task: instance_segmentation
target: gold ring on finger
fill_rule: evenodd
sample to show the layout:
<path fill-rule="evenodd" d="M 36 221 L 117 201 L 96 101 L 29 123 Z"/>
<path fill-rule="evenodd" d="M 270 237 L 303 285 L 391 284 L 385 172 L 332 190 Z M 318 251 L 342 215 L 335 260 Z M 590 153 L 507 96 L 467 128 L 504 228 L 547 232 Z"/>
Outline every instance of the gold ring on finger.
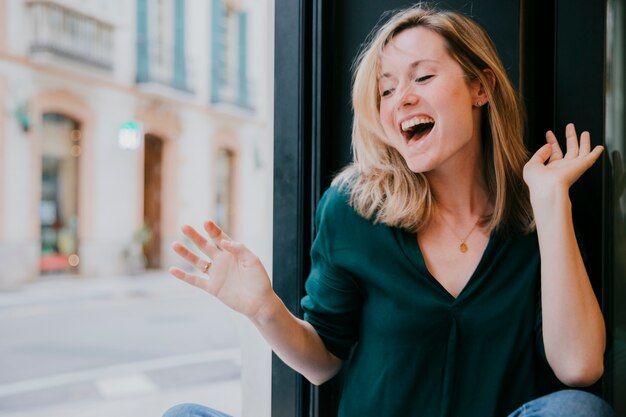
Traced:
<path fill-rule="evenodd" d="M 206 274 L 208 273 L 208 271 L 212 264 L 213 263 L 209 261 L 207 262 L 206 262 L 202 270 L 203 273 Z"/>

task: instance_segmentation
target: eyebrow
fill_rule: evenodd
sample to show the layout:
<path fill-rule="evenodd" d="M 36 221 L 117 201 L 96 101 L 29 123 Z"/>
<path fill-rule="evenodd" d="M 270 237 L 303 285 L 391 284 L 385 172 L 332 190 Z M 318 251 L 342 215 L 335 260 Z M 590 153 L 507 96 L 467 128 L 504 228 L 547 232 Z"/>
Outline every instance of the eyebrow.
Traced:
<path fill-rule="evenodd" d="M 409 66 L 410 70 L 415 70 L 421 63 L 426 62 L 432 62 L 436 63 L 439 61 L 432 59 L 423 59 L 412 62 Z M 393 74 L 389 73 L 384 73 L 380 75 L 379 75 L 378 79 L 385 78 L 389 78 L 393 77 Z"/>

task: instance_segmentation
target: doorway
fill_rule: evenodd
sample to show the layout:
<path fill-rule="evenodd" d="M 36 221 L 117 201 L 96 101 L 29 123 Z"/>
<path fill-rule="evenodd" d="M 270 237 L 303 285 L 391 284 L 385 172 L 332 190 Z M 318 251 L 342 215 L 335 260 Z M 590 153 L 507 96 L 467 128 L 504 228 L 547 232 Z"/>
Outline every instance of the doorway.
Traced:
<path fill-rule="evenodd" d="M 150 134 L 146 134 L 145 139 L 144 176 L 144 219 L 145 225 L 150 233 L 150 238 L 143 248 L 146 261 L 146 267 L 149 269 L 157 269 L 161 267 L 161 227 L 162 223 L 161 204 L 162 187 L 163 155 L 164 142 L 160 137 Z"/>

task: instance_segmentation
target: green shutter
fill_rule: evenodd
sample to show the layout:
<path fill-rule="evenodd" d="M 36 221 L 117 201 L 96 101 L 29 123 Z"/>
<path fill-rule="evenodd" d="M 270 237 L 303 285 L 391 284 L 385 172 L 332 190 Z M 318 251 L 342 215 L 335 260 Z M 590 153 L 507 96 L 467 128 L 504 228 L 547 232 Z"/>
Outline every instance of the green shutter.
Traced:
<path fill-rule="evenodd" d="M 136 79 L 138 83 L 149 81 L 149 43 L 148 34 L 148 4 L 147 0 L 137 0 L 137 48 Z"/>
<path fill-rule="evenodd" d="M 187 90 L 186 79 L 185 32 L 185 0 L 175 0 L 174 8 L 175 7 L 174 13 L 175 17 L 174 26 L 174 74 L 173 81 L 174 87 L 183 90 Z"/>
<path fill-rule="evenodd" d="M 211 21 L 211 72 L 210 76 L 211 82 L 211 101 L 215 103 L 220 101 L 220 88 L 224 80 L 225 60 L 225 49 L 224 51 L 225 40 L 226 8 L 223 0 L 212 0 Z"/>
<path fill-rule="evenodd" d="M 247 12 L 240 12 L 238 15 L 238 41 L 239 45 L 238 62 L 238 104 L 244 107 L 249 107 L 248 87 L 247 66 Z"/>

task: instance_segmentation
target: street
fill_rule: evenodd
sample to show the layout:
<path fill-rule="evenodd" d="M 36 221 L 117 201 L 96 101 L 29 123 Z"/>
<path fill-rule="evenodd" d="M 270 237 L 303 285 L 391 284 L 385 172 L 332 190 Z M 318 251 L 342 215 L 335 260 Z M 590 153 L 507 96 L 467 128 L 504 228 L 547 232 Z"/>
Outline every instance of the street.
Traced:
<path fill-rule="evenodd" d="M 179 402 L 195 402 L 209 405 L 236 416 L 241 415 L 240 384 L 240 355 L 237 317 L 209 295 L 178 281 L 164 272 L 151 272 L 136 276 L 99 278 L 55 277 L 43 276 L 37 283 L 25 284 L 15 290 L 0 292 L 0 417 L 109 416 L 158 417 L 169 407 Z"/>

